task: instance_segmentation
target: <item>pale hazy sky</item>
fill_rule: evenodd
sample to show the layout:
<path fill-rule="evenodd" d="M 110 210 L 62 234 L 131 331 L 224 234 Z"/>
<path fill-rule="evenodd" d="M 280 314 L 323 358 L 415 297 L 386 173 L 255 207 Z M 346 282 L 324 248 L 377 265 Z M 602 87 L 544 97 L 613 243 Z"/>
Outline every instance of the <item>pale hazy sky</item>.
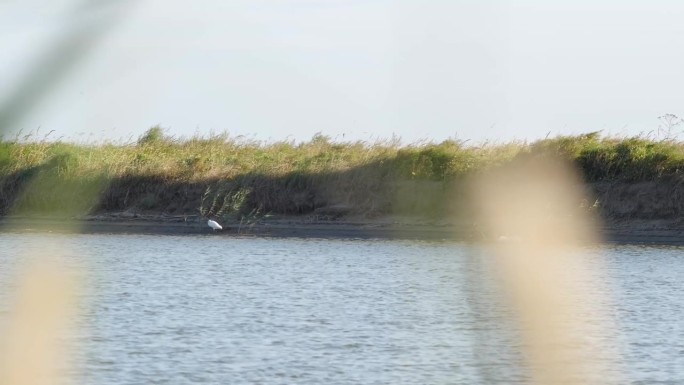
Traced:
<path fill-rule="evenodd" d="M 152 125 L 159 124 L 178 136 L 224 131 L 261 140 L 309 139 L 316 131 L 342 140 L 385 138 L 397 134 L 406 141 L 425 139 L 439 141 L 452 137 L 477 141 L 519 139 L 602 130 L 608 134 L 633 135 L 657 129 L 659 116 L 668 113 L 684 115 L 684 1 L 606 1 L 312 0 L 144 0 L 130 2 L 112 29 L 101 40 L 14 125 L 13 129 L 51 131 L 55 136 L 78 140 L 135 138 Z M 69 29 L 93 17 L 94 10 L 72 11 L 80 2 L 68 1 L 7 0 L 0 3 L 0 103 L 6 102 L 47 47 Z"/>

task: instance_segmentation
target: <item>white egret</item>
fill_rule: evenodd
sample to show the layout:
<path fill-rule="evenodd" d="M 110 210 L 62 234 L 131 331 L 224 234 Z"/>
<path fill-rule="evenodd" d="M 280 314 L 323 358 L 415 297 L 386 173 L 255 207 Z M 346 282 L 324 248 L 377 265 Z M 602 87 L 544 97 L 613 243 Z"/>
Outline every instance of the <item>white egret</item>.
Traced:
<path fill-rule="evenodd" d="M 214 231 L 223 229 L 221 225 L 215 221 L 210 219 L 209 219 L 207 223 L 209 227 L 211 227 Z"/>

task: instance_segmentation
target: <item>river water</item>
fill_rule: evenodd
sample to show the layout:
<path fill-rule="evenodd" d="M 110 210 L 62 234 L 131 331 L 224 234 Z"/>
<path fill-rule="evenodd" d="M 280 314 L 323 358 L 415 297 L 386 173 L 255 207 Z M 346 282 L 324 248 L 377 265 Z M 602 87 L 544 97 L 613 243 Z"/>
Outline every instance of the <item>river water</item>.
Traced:
<path fill-rule="evenodd" d="M 373 240 L 234 238 L 211 236 L 72 235 L 4 234 L 0 235 L 0 317 L 7 316 L 19 271 L 28 255 L 59 250 L 59 261 L 84 275 L 83 309 L 78 329 L 66 339 L 76 350 L 77 383 L 87 384 L 200 383 L 239 384 L 514 384 L 529 381 L 522 355 L 500 303 L 483 271 L 484 262 L 493 260 L 484 247 L 459 243 Z M 614 328 L 599 337 L 615 351 L 607 377 L 635 384 L 684 384 L 684 256 L 679 248 L 631 246 L 607 246 L 592 250 L 603 266 L 598 278 L 608 300 L 603 317 L 610 317 Z M 589 360 L 603 360 L 599 354 Z"/>

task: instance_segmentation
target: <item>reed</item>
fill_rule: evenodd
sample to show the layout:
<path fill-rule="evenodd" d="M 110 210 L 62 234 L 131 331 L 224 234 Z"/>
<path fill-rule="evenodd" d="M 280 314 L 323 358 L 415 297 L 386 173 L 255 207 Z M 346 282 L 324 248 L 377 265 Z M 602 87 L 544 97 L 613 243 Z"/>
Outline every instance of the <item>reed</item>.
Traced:
<path fill-rule="evenodd" d="M 0 142 L 0 209 L 6 214 L 25 212 L 67 211 L 71 214 L 130 210 L 184 214 L 196 214 L 207 210 L 206 203 L 231 202 L 233 210 L 223 210 L 220 214 L 241 215 L 255 211 L 285 214 L 307 214 L 329 206 L 345 207 L 347 212 L 372 216 L 390 214 L 425 215 L 452 214 L 465 211 L 459 199 L 461 181 L 519 158 L 561 157 L 576 165 L 586 183 L 631 183 L 643 181 L 671 181 L 679 178 L 684 166 L 684 143 L 670 139 L 656 140 L 645 137 L 618 138 L 601 136 L 597 133 L 559 137 L 532 142 L 488 143 L 472 144 L 455 140 L 403 144 L 396 138 L 371 142 L 337 142 L 319 133 L 306 142 L 284 141 L 262 142 L 222 133 L 202 137 L 176 138 L 168 135 L 159 127 L 153 127 L 135 141 L 127 143 L 71 143 L 28 135 Z M 234 195 L 240 195 L 240 205 L 235 205 Z M 84 201 L 81 196 L 93 197 Z"/>

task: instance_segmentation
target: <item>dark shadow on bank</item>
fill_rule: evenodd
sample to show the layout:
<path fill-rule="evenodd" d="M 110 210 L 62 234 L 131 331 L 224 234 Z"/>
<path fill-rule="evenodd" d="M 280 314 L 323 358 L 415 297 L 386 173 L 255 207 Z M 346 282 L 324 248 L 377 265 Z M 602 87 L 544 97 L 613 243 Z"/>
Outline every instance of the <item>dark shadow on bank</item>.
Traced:
<path fill-rule="evenodd" d="M 69 154 L 61 154 L 36 167 L 5 176 L 0 183 L 1 194 L 0 207 L 4 216 L 42 216 L 60 220 L 117 214 L 122 219 L 156 216 L 173 220 L 194 228 L 211 218 L 243 228 L 287 217 L 314 224 L 333 224 L 374 221 L 380 218 L 390 218 L 385 223 L 389 233 L 393 221 L 400 221 L 405 224 L 427 224 L 467 217 L 464 213 L 465 199 L 462 181 L 416 167 L 415 160 L 401 156 L 374 162 L 348 170 L 323 173 L 294 172 L 276 176 L 265 173 L 247 173 L 231 178 L 216 178 L 193 181 L 190 177 L 183 180 L 158 175 L 117 177 L 109 179 L 100 174 L 77 178 L 63 178 L 73 159 Z M 354 231 L 344 231 L 338 226 L 337 231 L 360 237 L 366 237 L 357 225 Z M 437 177 L 427 178 L 416 174 L 432 175 Z"/>

